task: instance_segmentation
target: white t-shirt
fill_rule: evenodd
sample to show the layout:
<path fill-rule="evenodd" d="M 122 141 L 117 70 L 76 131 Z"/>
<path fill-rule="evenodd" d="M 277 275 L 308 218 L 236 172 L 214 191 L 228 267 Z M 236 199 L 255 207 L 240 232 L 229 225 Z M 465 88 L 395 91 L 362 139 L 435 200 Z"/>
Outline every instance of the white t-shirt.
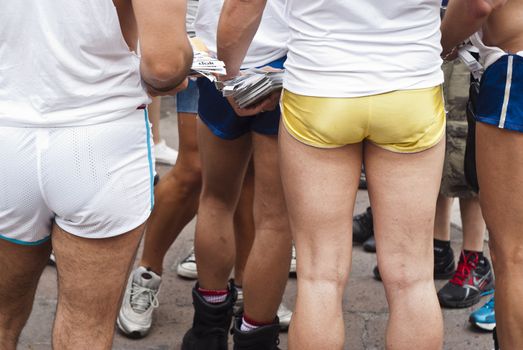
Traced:
<path fill-rule="evenodd" d="M 294 93 L 311 96 L 330 97 L 351 97 L 372 95 L 397 90 L 432 87 L 442 83 L 443 77 L 440 55 L 440 0 L 287 0 L 286 15 L 291 34 L 288 46 L 289 50 L 283 87 Z"/>
<path fill-rule="evenodd" d="M 198 9 L 199 4 L 199 0 L 187 0 L 187 4 L 186 23 L 186 30 L 189 37 L 194 37 L 195 35 L 194 23 Z"/>
<path fill-rule="evenodd" d="M 287 55 L 287 41 L 289 37 L 289 30 L 284 18 L 285 0 L 268 0 L 258 31 L 251 44 L 241 67 L 244 68 L 249 68 L 261 66 Z M 195 22 L 196 36 L 200 38 L 207 47 L 212 55 L 216 55 L 216 42 L 218 22 L 223 4 L 223 0 L 201 0 Z"/>
<path fill-rule="evenodd" d="M 139 106 L 150 101 L 141 83 L 138 57 L 129 51 L 122 35 L 116 10 L 111 0 L 72 1 L 68 0 L 43 1 L 39 0 L 2 1 L 0 15 L 0 91 L 0 126 L 52 127 L 97 124 L 117 119 L 128 115 Z"/>

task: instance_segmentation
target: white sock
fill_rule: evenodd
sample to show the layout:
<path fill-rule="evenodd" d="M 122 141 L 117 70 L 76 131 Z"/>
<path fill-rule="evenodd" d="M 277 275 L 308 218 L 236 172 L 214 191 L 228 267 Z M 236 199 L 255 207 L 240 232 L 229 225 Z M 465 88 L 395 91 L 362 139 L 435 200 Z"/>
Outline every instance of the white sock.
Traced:
<path fill-rule="evenodd" d="M 254 325 L 246 321 L 244 317 L 242 317 L 242 323 L 240 329 L 241 331 L 245 332 L 249 332 L 254 330 L 260 327 L 261 326 Z"/>

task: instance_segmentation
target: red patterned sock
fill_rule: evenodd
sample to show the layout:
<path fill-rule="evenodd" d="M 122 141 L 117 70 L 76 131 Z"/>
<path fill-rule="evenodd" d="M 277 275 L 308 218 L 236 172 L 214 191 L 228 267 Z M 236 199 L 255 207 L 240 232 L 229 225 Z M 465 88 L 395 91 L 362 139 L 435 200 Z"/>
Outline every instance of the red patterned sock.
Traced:
<path fill-rule="evenodd" d="M 225 301 L 229 293 L 228 289 L 216 290 L 212 290 L 206 289 L 199 287 L 198 290 L 199 294 L 203 297 L 205 301 L 212 304 L 216 304 L 221 303 Z"/>

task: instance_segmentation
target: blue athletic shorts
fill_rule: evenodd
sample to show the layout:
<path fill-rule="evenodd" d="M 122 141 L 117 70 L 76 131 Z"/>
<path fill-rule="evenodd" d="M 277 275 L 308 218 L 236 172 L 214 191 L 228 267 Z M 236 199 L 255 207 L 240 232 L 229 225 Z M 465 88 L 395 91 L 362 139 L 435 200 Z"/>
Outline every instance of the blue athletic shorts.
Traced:
<path fill-rule="evenodd" d="M 476 107 L 476 120 L 480 122 L 492 125 L 509 130 L 523 132 L 523 57 L 511 54 L 507 54 L 488 67 L 485 71 L 481 79 L 479 94 Z"/>
<path fill-rule="evenodd" d="M 198 88 L 195 81 L 189 78 L 189 83 L 187 88 L 176 95 L 176 107 L 178 113 L 187 113 L 198 114 L 198 107 L 199 93 Z"/>
<path fill-rule="evenodd" d="M 275 110 L 261 113 L 251 117 L 238 117 L 228 102 L 216 88 L 207 78 L 198 78 L 197 83 L 200 97 L 198 105 L 198 113 L 200 118 L 215 135 L 223 139 L 233 140 L 251 131 L 261 134 L 270 135 L 277 135 L 278 129 L 280 118 L 280 110 L 279 105 Z M 282 69 L 286 58 L 284 57 L 268 64 L 269 66 Z"/>

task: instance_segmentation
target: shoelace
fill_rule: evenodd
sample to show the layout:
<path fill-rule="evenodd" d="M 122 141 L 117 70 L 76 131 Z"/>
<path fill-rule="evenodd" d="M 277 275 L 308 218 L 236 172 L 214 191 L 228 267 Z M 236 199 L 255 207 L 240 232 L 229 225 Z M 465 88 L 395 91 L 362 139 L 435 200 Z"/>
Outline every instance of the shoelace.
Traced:
<path fill-rule="evenodd" d="M 472 271 L 476 268 L 478 261 L 478 254 L 472 253 L 468 255 L 462 254 L 462 261 L 461 258 L 453 278 L 449 282 L 456 285 L 463 286 L 465 281 L 469 276 Z"/>
<path fill-rule="evenodd" d="M 133 282 L 132 285 L 132 289 L 130 295 L 130 302 L 132 309 L 138 313 L 143 313 L 147 311 L 151 307 L 156 308 L 160 305 L 157 297 L 158 291 L 145 287 Z"/>

